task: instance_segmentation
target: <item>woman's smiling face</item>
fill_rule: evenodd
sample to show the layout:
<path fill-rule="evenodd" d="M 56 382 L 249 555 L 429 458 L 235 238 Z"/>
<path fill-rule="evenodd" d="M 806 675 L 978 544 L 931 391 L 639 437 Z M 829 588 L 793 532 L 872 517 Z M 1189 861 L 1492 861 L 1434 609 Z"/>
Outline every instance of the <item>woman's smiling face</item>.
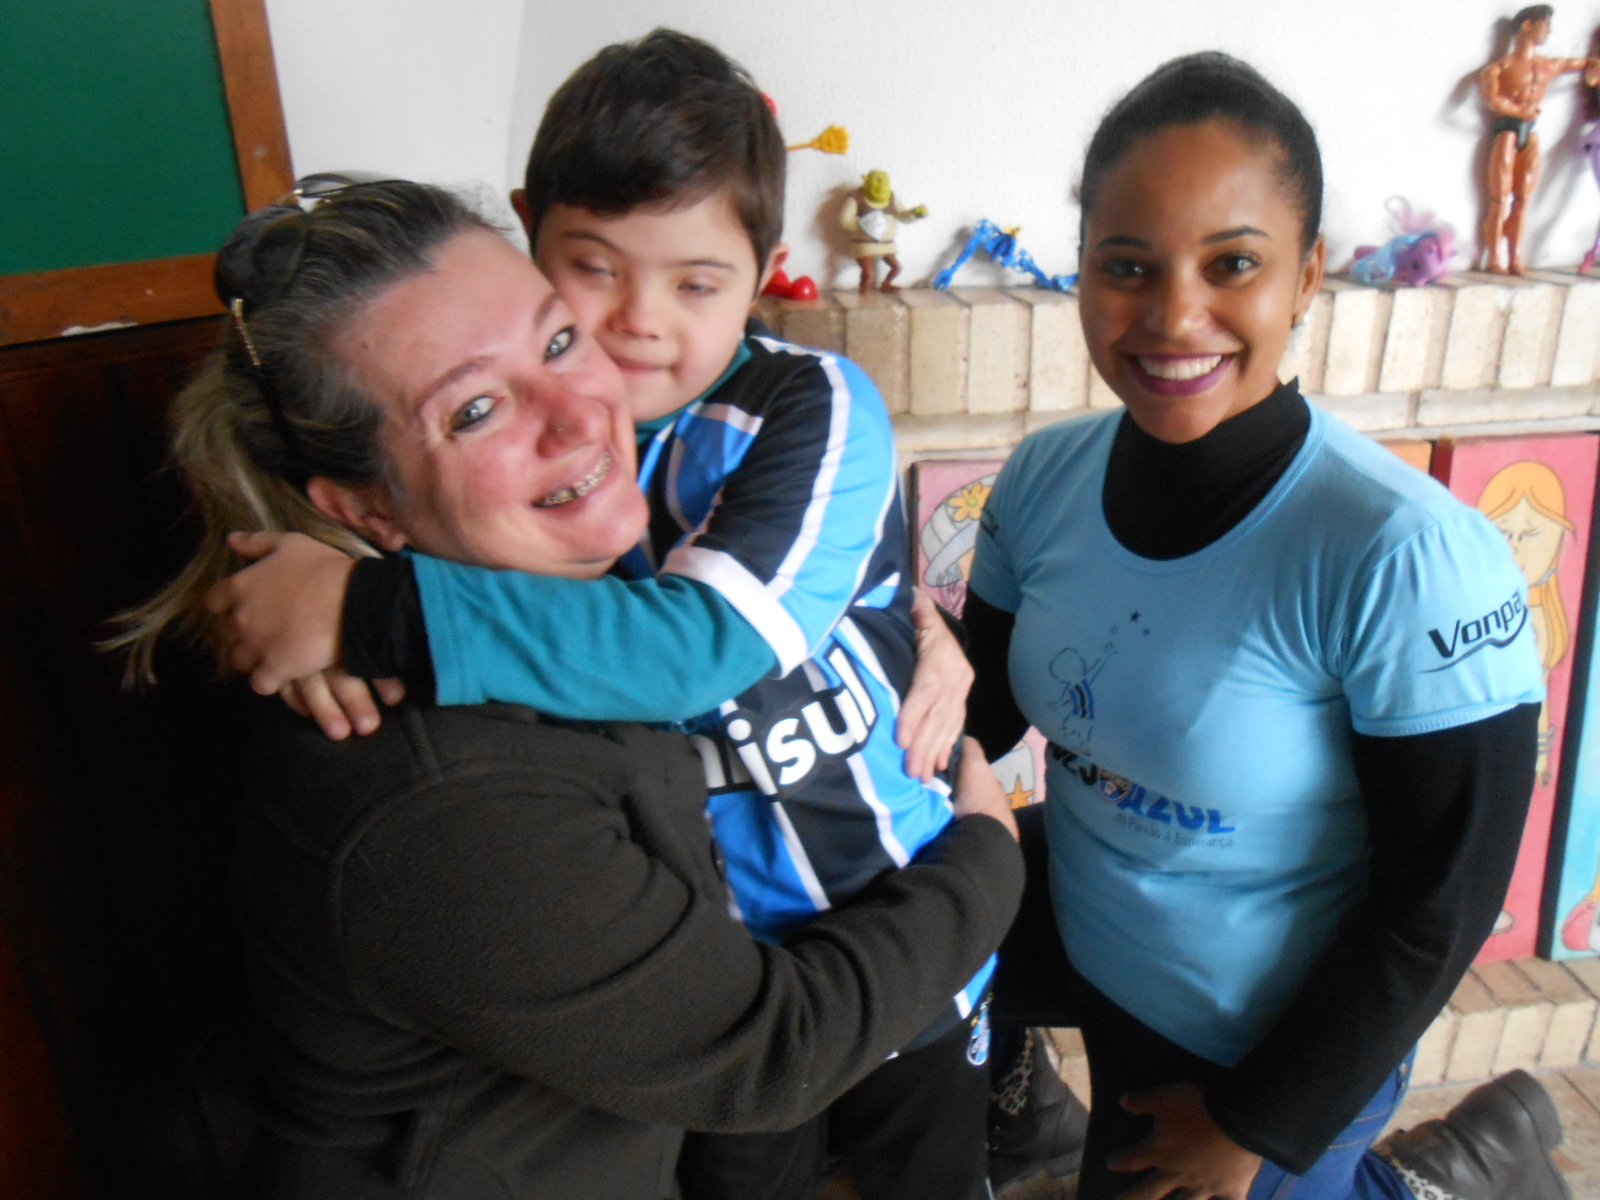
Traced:
<path fill-rule="evenodd" d="M 1079 302 L 1091 359 L 1143 430 L 1171 444 L 1191 441 L 1272 394 L 1293 324 L 1309 305 L 1321 283 L 1324 249 L 1320 239 L 1308 255 L 1301 251 L 1302 220 L 1284 186 L 1275 149 L 1228 120 L 1211 120 L 1201 124 L 1169 126 L 1136 141 L 1105 174 L 1086 222 Z"/>
<path fill-rule="evenodd" d="M 572 314 L 537 268 L 498 235 L 477 230 L 457 235 L 439 249 L 433 267 L 381 291 L 335 338 L 334 351 L 384 410 L 379 437 L 389 479 L 366 493 L 363 530 L 387 550 L 409 545 L 438 557 L 497 568 L 576 577 L 596 577 L 642 536 L 648 513 L 635 477 L 634 435 L 617 370 L 595 342 L 578 332 Z"/>

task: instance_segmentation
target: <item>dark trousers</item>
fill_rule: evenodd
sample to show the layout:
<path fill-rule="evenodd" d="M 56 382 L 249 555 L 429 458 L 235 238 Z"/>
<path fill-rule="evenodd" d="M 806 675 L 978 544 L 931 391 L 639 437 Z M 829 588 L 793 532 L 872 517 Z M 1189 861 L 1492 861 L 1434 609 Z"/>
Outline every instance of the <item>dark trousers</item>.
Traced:
<path fill-rule="evenodd" d="M 684 1200 L 814 1200 L 833 1156 L 841 1158 L 853 1177 L 863 1200 L 980 1200 L 987 1195 L 986 1117 L 989 1067 L 968 1060 L 969 1030 L 965 1021 L 931 1043 L 888 1060 L 818 1116 L 792 1130 L 771 1133 L 686 1135 L 677 1175 Z"/>
<path fill-rule="evenodd" d="M 1145 1026 L 1079 976 L 1062 947 L 1049 894 L 1048 857 L 1041 805 L 1017 811 L 1028 880 L 1020 912 L 1001 949 L 990 1013 L 999 1031 L 1012 1026 L 1078 1026 L 1082 1033 L 1090 1068 L 1092 1099 L 1077 1200 L 1110 1200 L 1132 1184 L 1136 1176 L 1111 1172 L 1105 1165 L 1107 1157 L 1143 1138 L 1151 1130 L 1151 1118 L 1125 1112 L 1119 1100 L 1127 1092 L 1183 1081 L 1212 1087 L 1228 1069 L 1191 1053 Z M 1345 1200 L 1398 1200 L 1409 1195 L 1391 1168 L 1368 1149 L 1403 1095 L 1409 1062 L 1402 1064 L 1356 1120 L 1305 1176 L 1292 1176 L 1270 1163 L 1264 1164 L 1250 1192 L 1251 1200 Z"/>

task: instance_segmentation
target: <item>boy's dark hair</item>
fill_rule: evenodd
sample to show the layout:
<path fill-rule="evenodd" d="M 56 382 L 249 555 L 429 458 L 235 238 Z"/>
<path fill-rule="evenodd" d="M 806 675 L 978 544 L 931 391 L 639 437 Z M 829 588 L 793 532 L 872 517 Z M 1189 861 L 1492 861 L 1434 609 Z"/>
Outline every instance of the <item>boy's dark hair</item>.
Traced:
<path fill-rule="evenodd" d="M 1527 24 L 1551 20 L 1553 16 L 1553 6 L 1546 4 L 1539 4 L 1525 7 L 1516 13 L 1511 20 L 1511 28 L 1514 33 L 1519 31 Z"/>
<path fill-rule="evenodd" d="M 1094 209 L 1103 177 L 1137 141 L 1175 125 L 1195 125 L 1217 119 L 1232 121 L 1277 152 L 1279 176 L 1301 220 L 1301 252 L 1310 252 L 1320 232 L 1323 192 L 1322 164 L 1315 134 L 1298 107 L 1248 64 L 1220 52 L 1202 52 L 1174 59 L 1159 67 L 1124 96 L 1102 120 L 1088 147 L 1080 189 L 1080 253 L 1088 215 Z"/>
<path fill-rule="evenodd" d="M 746 71 L 708 43 L 676 31 L 660 28 L 639 41 L 609 45 L 573 73 L 554 94 L 545 111 L 528 160 L 525 185 L 531 240 L 551 206 L 561 204 L 613 216 L 646 206 L 686 207 L 724 188 L 751 241 L 760 270 L 781 236 L 787 152 L 771 108 Z"/>

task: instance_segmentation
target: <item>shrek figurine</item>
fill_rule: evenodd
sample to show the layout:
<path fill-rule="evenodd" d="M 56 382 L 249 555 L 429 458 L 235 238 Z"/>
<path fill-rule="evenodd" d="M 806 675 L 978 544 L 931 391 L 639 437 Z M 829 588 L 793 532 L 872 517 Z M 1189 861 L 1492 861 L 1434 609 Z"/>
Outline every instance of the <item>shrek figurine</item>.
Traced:
<path fill-rule="evenodd" d="M 920 205 L 907 209 L 900 207 L 892 191 L 887 172 L 874 169 L 862 176 L 862 185 L 848 197 L 841 213 L 841 225 L 850 237 L 850 252 L 861 268 L 859 291 L 865 293 L 873 289 L 877 263 L 881 258 L 889 269 L 879 287 L 885 293 L 898 290 L 893 281 L 901 270 L 895 239 L 899 222 L 921 219 L 927 215 L 926 205 Z"/>

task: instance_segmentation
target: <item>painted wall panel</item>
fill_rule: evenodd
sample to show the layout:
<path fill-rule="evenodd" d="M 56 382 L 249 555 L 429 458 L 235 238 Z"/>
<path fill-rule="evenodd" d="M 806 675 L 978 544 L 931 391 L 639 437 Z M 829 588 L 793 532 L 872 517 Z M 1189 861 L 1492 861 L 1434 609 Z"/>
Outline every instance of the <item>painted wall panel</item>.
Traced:
<path fill-rule="evenodd" d="M 1545 676 L 1547 695 L 1540 723 L 1540 745 L 1535 786 L 1518 861 L 1501 917 L 1482 951 L 1479 962 L 1529 956 L 1536 950 L 1541 899 L 1559 780 L 1563 733 L 1573 672 L 1573 652 L 1590 535 L 1600 439 L 1588 434 L 1560 436 L 1439 442 L 1434 458 L 1434 472 L 1457 497 L 1483 511 L 1504 533 L 1529 583 L 1529 608 Z"/>

